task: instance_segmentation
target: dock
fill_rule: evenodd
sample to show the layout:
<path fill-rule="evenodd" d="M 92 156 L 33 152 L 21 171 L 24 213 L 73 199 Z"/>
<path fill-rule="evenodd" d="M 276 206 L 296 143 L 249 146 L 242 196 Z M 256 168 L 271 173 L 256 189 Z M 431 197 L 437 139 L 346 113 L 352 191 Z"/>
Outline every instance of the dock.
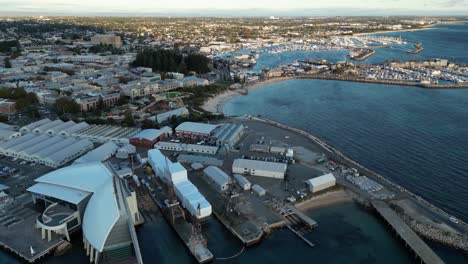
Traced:
<path fill-rule="evenodd" d="M 290 205 L 286 206 L 289 213 L 285 214 L 284 217 L 286 220 L 286 227 L 302 240 L 311 247 L 315 247 L 315 244 L 306 238 L 305 235 L 311 232 L 313 228 L 318 226 L 317 222 L 312 219 L 301 212 L 293 206 Z"/>
<path fill-rule="evenodd" d="M 440 257 L 434 253 L 434 251 L 414 232 L 385 202 L 376 200 L 371 202 L 373 206 L 379 214 L 392 228 L 395 232 L 405 243 L 422 262 L 428 264 L 440 264 L 444 263 Z"/>
<path fill-rule="evenodd" d="M 26 206 L 18 204 L 12 204 L 0 210 L 0 245 L 4 248 L 17 255 L 26 261 L 32 263 L 53 252 L 56 248 L 65 243 L 64 236 L 53 234 L 51 240 L 43 239 L 42 238 L 40 230 L 35 228 L 36 220 L 41 214 Z"/>
<path fill-rule="evenodd" d="M 192 239 L 193 225 L 185 220 L 187 219 L 177 218 L 172 222 L 172 216 L 170 210 L 166 205 L 165 201 L 168 197 L 167 193 L 167 189 L 164 184 L 161 183 L 160 184 L 156 178 L 152 183 L 157 183 L 155 189 L 153 190 L 148 189 L 149 195 L 153 201 L 157 204 L 161 211 L 163 215 L 174 230 L 187 247 L 192 255 L 197 261 L 199 263 L 206 263 L 212 261 L 214 257 L 207 247 L 206 243 L 197 243 L 200 241 L 193 241 Z"/>
<path fill-rule="evenodd" d="M 224 197 L 210 186 L 202 177 L 193 177 L 191 180 L 197 187 L 203 195 L 212 206 L 212 212 L 225 227 L 246 246 L 250 246 L 260 242 L 264 233 L 260 225 L 260 221 L 262 223 L 266 222 L 256 217 L 258 212 L 247 215 L 245 213 L 241 212 L 226 211 L 226 201 Z M 281 220 L 278 216 L 276 220 Z"/>

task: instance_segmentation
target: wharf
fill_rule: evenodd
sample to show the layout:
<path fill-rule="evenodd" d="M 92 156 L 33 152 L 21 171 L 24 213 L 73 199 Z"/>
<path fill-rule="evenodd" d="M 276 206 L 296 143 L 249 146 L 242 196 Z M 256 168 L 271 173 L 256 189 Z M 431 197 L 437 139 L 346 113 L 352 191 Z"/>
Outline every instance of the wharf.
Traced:
<path fill-rule="evenodd" d="M 204 263 L 209 262 L 213 260 L 213 255 L 204 243 L 199 243 L 192 241 L 193 225 L 185 220 L 187 219 L 177 218 L 173 221 L 172 220 L 170 209 L 166 207 L 164 202 L 168 197 L 167 193 L 167 189 L 164 184 L 159 183 L 157 179 L 151 182 L 156 182 L 156 188 L 152 191 L 148 190 L 153 201 L 157 204 L 165 218 L 175 231 L 180 238 L 182 240 L 198 263 Z"/>
<path fill-rule="evenodd" d="M 379 214 L 392 228 L 400 238 L 404 241 L 407 246 L 411 248 L 415 255 L 419 257 L 423 263 L 430 264 L 439 264 L 444 263 L 420 237 L 391 209 L 385 202 L 376 200 L 371 202 L 372 204 Z"/>
<path fill-rule="evenodd" d="M 203 176 L 197 176 L 190 179 L 197 187 L 212 206 L 213 213 L 226 228 L 244 244 L 248 246 L 253 245 L 260 242 L 263 236 L 263 230 L 258 225 L 259 222 L 264 222 L 256 218 L 257 212 L 247 215 L 241 212 L 240 213 L 232 211 L 230 212 L 226 211 L 226 200 L 221 194 L 213 189 L 207 182 L 202 179 Z"/>
<path fill-rule="evenodd" d="M 289 209 L 296 215 L 306 224 L 307 224 L 309 228 L 314 228 L 318 226 L 318 223 L 314 220 L 309 217 L 300 211 L 295 207 L 290 205 L 288 205 L 287 208 Z"/>
<path fill-rule="evenodd" d="M 55 250 L 59 246 L 64 243 L 63 237 L 52 233 L 52 238 L 49 242 L 47 239 L 42 239 L 40 230 L 35 228 L 36 220 L 41 214 L 23 205 L 15 204 L 3 208 L 0 212 L 0 245 L 17 255 L 26 261 L 30 263 L 34 262 Z M 33 252 L 30 251 L 32 247 Z"/>
<path fill-rule="evenodd" d="M 406 53 L 413 54 L 417 54 L 424 50 L 423 46 L 422 48 L 422 43 L 418 43 L 414 45 L 415 49 L 415 50 L 406 51 L 408 52 Z"/>

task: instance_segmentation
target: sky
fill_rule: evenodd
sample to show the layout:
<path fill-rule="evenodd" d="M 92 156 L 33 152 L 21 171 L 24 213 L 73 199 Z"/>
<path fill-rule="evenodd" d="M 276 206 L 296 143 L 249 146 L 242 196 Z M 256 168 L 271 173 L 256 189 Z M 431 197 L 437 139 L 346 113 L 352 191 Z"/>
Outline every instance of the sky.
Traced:
<path fill-rule="evenodd" d="M 437 15 L 468 15 L 468 0 L 336 0 L 169 0 L 47 0 L 0 0 L 0 15 L 32 14 L 37 15 L 82 15 L 113 14 L 117 15 L 121 14 L 170 15 L 183 15 L 202 16 L 206 15 L 233 16 L 242 16 L 263 15 L 267 16 L 294 15 L 300 16 L 315 15 Z"/>

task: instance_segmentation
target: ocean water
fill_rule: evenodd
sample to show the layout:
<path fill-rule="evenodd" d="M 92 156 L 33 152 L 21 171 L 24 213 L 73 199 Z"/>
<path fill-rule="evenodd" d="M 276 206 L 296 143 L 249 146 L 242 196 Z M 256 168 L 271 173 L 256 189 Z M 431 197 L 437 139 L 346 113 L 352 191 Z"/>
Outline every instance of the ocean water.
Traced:
<path fill-rule="evenodd" d="M 351 158 L 398 183 L 461 219 L 468 220 L 468 192 L 465 188 L 468 184 L 468 164 L 466 160 L 468 156 L 468 90 L 431 90 L 411 87 L 319 80 L 291 80 L 272 84 L 262 88 L 251 90 L 247 96 L 236 97 L 225 106 L 225 113 L 231 115 L 260 115 L 308 131 L 334 146 Z"/>
<path fill-rule="evenodd" d="M 417 54 L 408 54 L 406 51 L 413 49 L 413 44 L 402 45 L 391 48 L 376 49 L 377 52 L 372 56 L 364 61 L 351 61 L 356 64 L 381 64 L 386 61 L 397 60 L 401 61 L 416 60 L 425 60 L 439 58 L 444 58 L 457 63 L 468 64 L 468 23 L 456 25 L 438 25 L 426 30 L 405 32 L 395 32 L 379 34 L 372 34 L 370 35 L 400 37 L 405 40 L 413 42 L 419 42 L 423 43 L 424 50 Z M 340 50 L 336 51 L 293 51 L 274 54 L 261 54 L 259 59 L 257 59 L 257 65 L 250 70 L 256 72 L 260 72 L 266 67 L 274 68 L 278 66 L 294 62 L 295 60 L 320 59 L 325 59 L 330 62 L 349 61 L 348 50 Z M 247 49 L 241 52 L 248 52 Z"/>

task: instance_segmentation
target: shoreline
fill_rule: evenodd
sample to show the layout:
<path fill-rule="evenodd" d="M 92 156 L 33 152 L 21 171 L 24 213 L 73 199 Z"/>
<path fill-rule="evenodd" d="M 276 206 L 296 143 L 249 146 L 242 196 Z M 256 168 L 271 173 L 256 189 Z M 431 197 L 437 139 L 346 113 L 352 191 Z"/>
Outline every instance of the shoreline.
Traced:
<path fill-rule="evenodd" d="M 406 29 L 396 30 L 390 30 L 384 31 L 386 30 L 377 31 L 369 33 L 360 33 L 354 34 L 351 36 L 359 36 L 375 34 L 393 33 L 404 32 L 412 32 L 426 30 L 434 29 L 434 27 L 439 25 L 443 25 L 443 23 L 438 23 L 436 24 L 435 24 L 424 26 L 421 28 Z"/>
<path fill-rule="evenodd" d="M 425 89 L 468 89 L 468 83 L 460 85 L 451 85 L 429 84 L 423 84 L 415 82 L 409 82 L 390 80 L 375 80 L 369 79 L 349 78 L 336 76 L 303 75 L 304 76 L 284 77 L 275 77 L 261 81 L 259 81 L 247 85 L 244 89 L 251 90 L 264 87 L 264 86 L 275 83 L 291 80 L 307 79 L 352 82 L 367 83 L 387 85 L 395 85 L 413 87 Z M 233 99 L 238 96 L 243 96 L 237 91 L 228 89 L 224 92 L 211 97 L 203 103 L 202 109 L 210 113 L 218 115 L 223 114 L 224 106 Z"/>
<path fill-rule="evenodd" d="M 298 210 L 303 211 L 309 211 L 325 207 L 346 203 L 350 203 L 354 201 L 350 195 L 344 190 L 337 190 L 339 191 L 328 192 L 311 198 L 302 202 L 298 203 L 294 205 Z"/>

